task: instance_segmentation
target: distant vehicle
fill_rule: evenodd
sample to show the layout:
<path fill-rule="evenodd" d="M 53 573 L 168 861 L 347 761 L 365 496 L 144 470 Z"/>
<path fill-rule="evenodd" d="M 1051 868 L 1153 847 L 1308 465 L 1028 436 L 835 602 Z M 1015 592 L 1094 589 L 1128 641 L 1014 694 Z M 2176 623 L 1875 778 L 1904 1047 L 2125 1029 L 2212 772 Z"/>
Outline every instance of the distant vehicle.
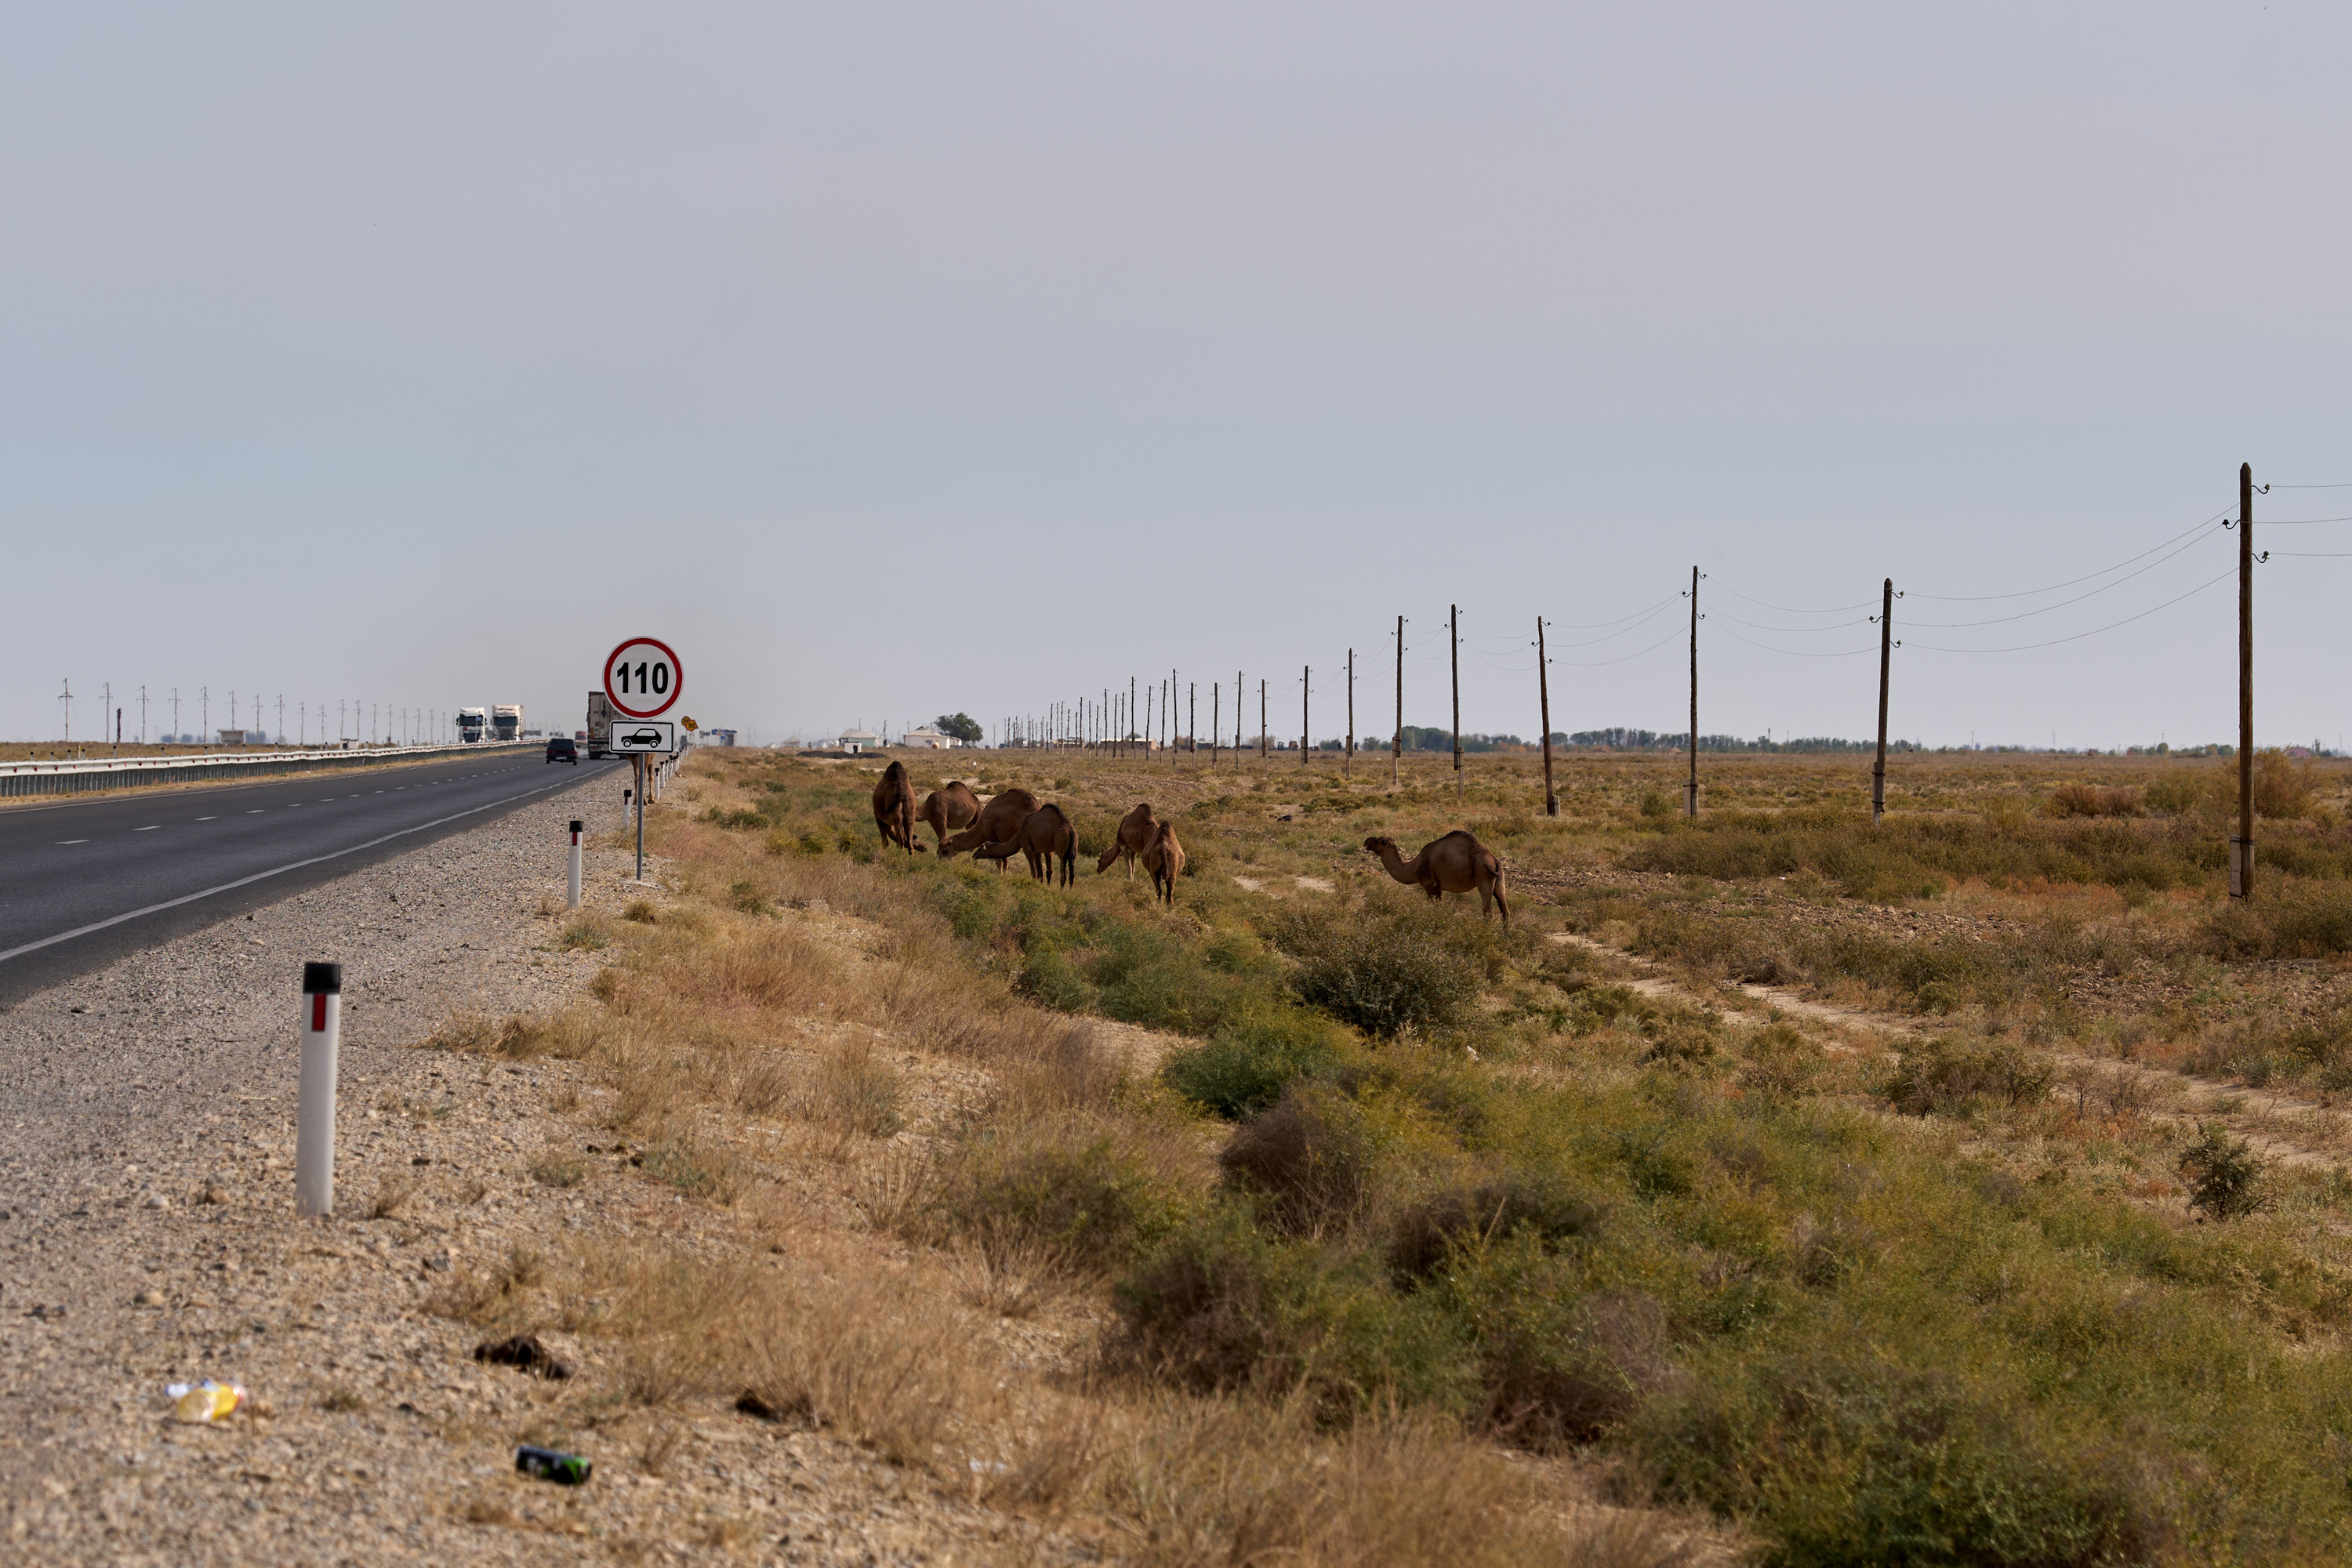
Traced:
<path fill-rule="evenodd" d="M 549 739 L 546 743 L 545 759 L 548 763 L 566 762 L 576 765 L 580 759 L 577 745 L 572 738 L 560 736 Z"/>
<path fill-rule="evenodd" d="M 610 700 L 603 690 L 594 690 L 588 693 L 586 722 L 588 727 L 581 738 L 586 742 L 589 756 L 593 761 L 605 756 L 609 752 L 612 719 Z"/>
<path fill-rule="evenodd" d="M 476 743 L 482 740 L 487 722 L 487 710 L 478 706 L 459 708 L 457 716 L 460 740 L 466 743 Z"/>
<path fill-rule="evenodd" d="M 623 735 L 621 739 L 625 743 L 637 747 L 657 747 L 661 745 L 665 738 L 660 731 L 649 729 L 638 731 Z"/>
<path fill-rule="evenodd" d="M 522 724 L 522 707 L 518 704 L 495 704 L 491 710 L 491 720 L 496 740 L 502 742 L 512 742 L 517 739 Z"/>

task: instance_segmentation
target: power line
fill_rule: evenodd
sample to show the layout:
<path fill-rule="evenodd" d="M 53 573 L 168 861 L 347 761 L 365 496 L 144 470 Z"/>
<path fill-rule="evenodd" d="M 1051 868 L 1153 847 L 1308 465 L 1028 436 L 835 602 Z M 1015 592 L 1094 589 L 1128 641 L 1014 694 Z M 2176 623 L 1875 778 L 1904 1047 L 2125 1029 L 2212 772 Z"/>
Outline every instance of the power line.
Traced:
<path fill-rule="evenodd" d="M 2238 569 L 2233 565 L 2229 571 L 2173 598 L 2134 616 L 2090 631 L 2033 644 L 1993 648 L 1960 648 L 1911 643 L 1906 646 L 1930 650 L 1967 654 L 1989 654 L 2021 651 L 2063 644 L 2102 633 L 2145 617 L 2236 575 Z"/>
<path fill-rule="evenodd" d="M 1633 653 L 1609 659 L 1588 661 L 1553 660 L 1554 664 L 1580 668 L 1599 668 L 1632 660 L 1669 644 L 1680 640 L 1684 634 L 1679 627 L 1664 638 Z"/>
<path fill-rule="evenodd" d="M 1747 601 L 1780 613 L 1806 615 L 1822 615 L 1845 612 L 1853 609 L 1870 607 L 1876 601 L 1864 601 L 1852 605 L 1812 610 L 1780 605 L 1758 599 L 1725 586 L 1720 590 Z"/>
<path fill-rule="evenodd" d="M 2003 624 L 2041 615 L 2095 596 L 2157 568 L 2210 536 L 2219 528 L 2210 528 L 2166 555 L 2129 574 L 2068 599 L 2011 616 L 1963 623 L 1936 623 L 1914 622 L 1909 624 L 1937 629 L 1957 629 L 1973 626 Z M 1937 596 L 1922 595 L 1923 598 Z"/>
<path fill-rule="evenodd" d="M 2227 511 L 2210 518 L 2179 534 L 2170 537 L 2147 550 L 2102 569 L 2063 582 L 2032 590 L 1979 595 L 1941 595 L 1914 593 L 1909 597 L 1950 602 L 1981 602 L 2031 596 L 2068 587 L 2107 574 L 2159 552 L 2229 519 Z"/>
<path fill-rule="evenodd" d="M 1877 651 L 1875 644 L 1854 649 L 1828 652 L 1812 652 L 1779 648 L 1757 641 L 1726 628 L 1725 634 L 1751 646 L 1769 651 L 1790 657 L 1826 658 L 1840 658 Z M 1719 617 L 1711 614 L 1707 618 L 1712 621 Z"/>
<path fill-rule="evenodd" d="M 1796 635 L 1803 635 L 1870 624 L 1869 617 L 1808 627 L 1781 627 L 1749 622 L 1719 611 L 1711 613 L 1711 618 L 1717 617 L 1756 629 Z"/>

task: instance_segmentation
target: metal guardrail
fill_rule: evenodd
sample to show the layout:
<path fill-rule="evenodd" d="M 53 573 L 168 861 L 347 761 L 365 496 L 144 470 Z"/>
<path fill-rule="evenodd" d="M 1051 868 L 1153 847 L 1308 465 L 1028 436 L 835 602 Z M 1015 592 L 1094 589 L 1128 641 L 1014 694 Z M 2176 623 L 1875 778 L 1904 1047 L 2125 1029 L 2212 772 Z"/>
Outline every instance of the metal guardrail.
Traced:
<path fill-rule="evenodd" d="M 218 753 L 183 757 L 154 756 L 95 760 L 0 762 L 0 798 L 103 791 L 147 784 L 193 783 L 420 761 L 471 753 L 523 750 L 541 743 L 487 742 L 435 746 L 272 752 L 257 754 Z"/>

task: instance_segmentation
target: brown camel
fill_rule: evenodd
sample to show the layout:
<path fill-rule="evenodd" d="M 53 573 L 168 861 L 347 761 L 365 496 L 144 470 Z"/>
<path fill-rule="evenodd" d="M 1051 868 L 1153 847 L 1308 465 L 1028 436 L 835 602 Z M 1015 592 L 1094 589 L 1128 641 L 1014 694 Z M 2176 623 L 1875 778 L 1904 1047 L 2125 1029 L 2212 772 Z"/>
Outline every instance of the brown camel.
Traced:
<path fill-rule="evenodd" d="M 935 841 L 943 842 L 949 833 L 967 826 L 979 816 L 982 803 L 961 780 L 951 780 L 940 789 L 926 795 L 916 819 L 930 826 L 935 835 Z"/>
<path fill-rule="evenodd" d="M 985 843 L 974 850 L 975 859 L 997 859 L 1001 864 L 1017 850 L 1025 855 L 1033 879 L 1068 886 L 1074 879 L 1076 831 L 1061 809 L 1048 803 L 1025 817 L 1012 839 Z"/>
<path fill-rule="evenodd" d="M 1185 854 L 1171 822 L 1162 821 L 1157 825 L 1153 840 L 1139 857 L 1152 880 L 1155 895 L 1172 909 L 1177 878 L 1182 874 L 1185 863 Z"/>
<path fill-rule="evenodd" d="M 904 847 L 910 856 L 918 850 L 911 835 L 915 817 L 914 792 L 903 762 L 893 760 L 880 776 L 872 793 L 873 816 L 887 844 Z"/>
<path fill-rule="evenodd" d="M 1368 837 L 1363 847 L 1378 856 L 1392 879 L 1421 888 L 1432 900 L 1440 900 L 1444 892 L 1466 893 L 1475 889 L 1481 898 L 1482 915 L 1499 908 L 1506 926 L 1509 917 L 1505 894 L 1505 874 L 1497 858 L 1466 831 L 1455 830 L 1427 845 L 1410 863 L 1402 859 L 1394 840 L 1382 837 Z"/>
<path fill-rule="evenodd" d="M 1154 841 L 1158 825 L 1149 802 L 1137 804 L 1119 822 L 1115 840 L 1103 853 L 1098 863 L 1098 874 L 1106 872 L 1114 860 L 1125 858 L 1127 878 L 1132 879 L 1136 860 Z"/>
<path fill-rule="evenodd" d="M 1040 802 L 1027 790 L 1013 786 L 988 799 L 970 826 L 943 839 L 938 849 L 942 859 L 974 849 L 984 844 L 1011 841 L 1025 818 L 1038 808 Z"/>

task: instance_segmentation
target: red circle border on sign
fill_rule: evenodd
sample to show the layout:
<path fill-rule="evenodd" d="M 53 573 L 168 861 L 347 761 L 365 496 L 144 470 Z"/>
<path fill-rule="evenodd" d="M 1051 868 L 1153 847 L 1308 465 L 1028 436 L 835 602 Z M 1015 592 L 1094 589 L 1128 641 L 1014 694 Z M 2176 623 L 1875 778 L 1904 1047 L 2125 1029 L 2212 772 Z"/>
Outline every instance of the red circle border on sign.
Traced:
<path fill-rule="evenodd" d="M 679 700 L 683 686 L 682 662 L 667 644 L 656 638 L 640 636 L 626 638 L 607 654 L 603 679 L 605 694 L 614 711 L 625 718 L 634 720 L 652 720 L 667 711 Z M 614 658 L 625 648 L 639 644 L 646 644 L 658 648 L 668 657 L 673 675 L 672 689 L 665 701 L 649 710 L 634 710 L 625 705 L 612 690 L 611 675 Z"/>

